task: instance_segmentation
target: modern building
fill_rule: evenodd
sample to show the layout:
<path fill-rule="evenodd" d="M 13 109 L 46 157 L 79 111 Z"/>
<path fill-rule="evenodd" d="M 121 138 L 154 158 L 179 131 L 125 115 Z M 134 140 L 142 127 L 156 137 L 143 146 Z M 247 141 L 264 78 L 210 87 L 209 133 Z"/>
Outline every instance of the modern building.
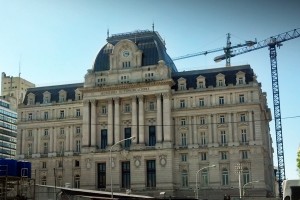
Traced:
<path fill-rule="evenodd" d="M 1 96 L 0 98 L 0 158 L 15 158 L 16 154 L 17 136 L 17 125 L 16 127 L 17 121 L 17 112 L 11 109 L 10 107 L 10 103 L 2 98 Z"/>
<path fill-rule="evenodd" d="M 28 88 L 36 87 L 34 86 L 36 85 L 20 77 L 7 76 L 5 72 L 2 72 L 1 81 L 1 96 L 10 96 L 16 98 L 17 102 L 17 106 L 20 103 L 22 103 L 24 99 Z"/>
<path fill-rule="evenodd" d="M 32 88 L 27 90 L 24 102 L 18 107 L 18 158 L 30 160 L 33 166 L 33 176 L 38 184 L 62 186 L 67 183 L 76 188 L 110 191 L 121 192 L 130 189 L 132 193 L 158 197 L 161 194 L 178 197 L 196 197 L 215 199 L 221 199 L 225 194 L 238 195 L 241 187 L 250 182 L 256 182 L 248 185 L 247 189 L 257 196 L 267 196 L 274 193 L 273 152 L 269 126 L 271 114 L 267 104 L 266 93 L 263 92 L 252 68 L 248 65 L 190 71 L 178 72 L 174 63 L 167 53 L 165 45 L 159 34 L 154 31 L 139 31 L 114 35 L 107 38 L 107 42 L 99 52 L 92 68 L 88 70 L 83 83 Z M 239 185 L 239 175 L 242 181 Z"/>

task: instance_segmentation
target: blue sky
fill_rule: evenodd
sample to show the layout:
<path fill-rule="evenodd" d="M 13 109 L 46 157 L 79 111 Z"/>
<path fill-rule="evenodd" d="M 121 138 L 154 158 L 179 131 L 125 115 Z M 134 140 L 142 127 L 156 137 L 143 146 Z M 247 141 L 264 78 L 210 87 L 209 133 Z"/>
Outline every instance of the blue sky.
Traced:
<path fill-rule="evenodd" d="M 7 75 L 18 76 L 20 63 L 21 69 L 21 76 L 39 86 L 83 82 L 87 70 L 91 68 L 97 53 L 106 42 L 107 30 L 112 34 L 127 32 L 138 30 L 152 29 L 152 23 L 165 41 L 168 53 L 172 57 L 223 47 L 226 45 L 226 34 L 231 33 L 231 41 L 233 45 L 257 38 L 258 41 L 300 27 L 300 1 L 294 0 L 225 0 L 153 0 L 149 1 L 133 0 L 115 0 L 111 1 L 103 0 L 18 0 L 0 0 L 0 72 L 6 72 Z M 296 152 L 300 143 L 297 123 L 300 123 L 300 110 L 298 105 L 300 78 L 299 80 L 300 68 L 299 64 L 300 50 L 300 37 L 286 42 L 277 51 L 277 60 L 279 76 L 283 138 L 284 144 L 286 175 L 288 179 L 299 178 L 296 169 Z M 268 105 L 273 112 L 270 60 L 268 48 L 233 57 L 231 61 L 232 65 L 250 64 L 257 75 L 258 79 L 268 96 Z M 199 56 L 174 62 L 179 71 L 220 67 L 226 66 L 224 62 L 214 63 L 213 58 L 224 52 L 219 52 L 203 56 Z M 276 141 L 273 121 L 270 125 L 273 138 L 274 162 L 277 166 L 276 151 Z"/>

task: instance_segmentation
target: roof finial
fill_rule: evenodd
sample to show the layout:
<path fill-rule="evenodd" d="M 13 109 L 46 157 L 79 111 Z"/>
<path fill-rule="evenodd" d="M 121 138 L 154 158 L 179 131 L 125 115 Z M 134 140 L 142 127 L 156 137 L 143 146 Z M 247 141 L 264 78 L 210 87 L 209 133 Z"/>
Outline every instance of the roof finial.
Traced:
<path fill-rule="evenodd" d="M 109 29 L 107 29 L 107 39 L 109 36 Z"/>
<path fill-rule="evenodd" d="M 152 30 L 154 33 L 154 21 L 152 24 Z"/>

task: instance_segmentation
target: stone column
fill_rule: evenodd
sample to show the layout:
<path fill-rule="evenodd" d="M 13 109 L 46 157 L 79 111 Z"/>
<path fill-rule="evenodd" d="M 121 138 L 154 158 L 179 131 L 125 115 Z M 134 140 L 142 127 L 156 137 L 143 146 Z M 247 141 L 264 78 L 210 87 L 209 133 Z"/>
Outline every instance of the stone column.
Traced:
<path fill-rule="evenodd" d="M 228 132 L 229 138 L 228 139 L 229 141 L 227 142 L 232 143 L 233 141 L 232 137 L 233 135 L 232 128 L 233 124 L 234 124 L 232 120 L 232 116 L 233 114 L 232 113 L 228 113 L 229 123 L 228 121 L 228 126 L 229 134 Z"/>
<path fill-rule="evenodd" d="M 70 144 L 69 146 L 70 142 L 70 135 L 72 124 L 70 127 L 69 125 L 67 129 L 66 127 L 66 137 L 65 142 L 66 140 L 66 146 L 65 151 L 68 152 L 70 151 Z"/>
<path fill-rule="evenodd" d="M 36 130 L 32 130 L 33 132 L 33 138 L 34 140 L 32 149 L 32 153 L 35 154 L 37 153 L 37 130 L 35 131 Z"/>
<path fill-rule="evenodd" d="M 249 117 L 249 142 L 254 141 L 252 140 L 256 140 L 254 139 L 254 135 L 253 132 L 254 134 L 253 126 L 254 128 L 254 123 L 253 119 L 254 111 L 251 111 L 248 113 Z"/>
<path fill-rule="evenodd" d="M 213 141 L 213 137 L 212 139 L 213 133 L 213 114 L 209 115 L 208 116 L 208 145 L 212 145 Z"/>
<path fill-rule="evenodd" d="M 53 128 L 52 131 L 53 131 L 51 135 L 53 136 L 52 139 L 53 148 L 51 152 L 57 152 L 56 143 L 57 145 L 57 138 L 56 140 L 57 136 L 57 132 L 55 131 L 58 129 Z"/>
<path fill-rule="evenodd" d="M 157 114 L 156 119 L 157 117 L 156 124 L 156 135 L 157 143 L 161 143 L 162 141 L 162 126 L 163 128 L 162 123 L 162 107 L 161 94 L 158 94 L 156 95 L 157 99 Z"/>
<path fill-rule="evenodd" d="M 132 98 L 132 137 L 136 137 L 135 138 L 132 142 L 134 144 L 136 144 L 138 139 L 137 138 L 137 115 L 138 117 L 137 110 L 137 103 L 136 96 L 135 96 L 133 97 Z"/>
<path fill-rule="evenodd" d="M 37 144 L 36 151 L 37 153 L 41 153 L 41 148 L 40 150 L 41 142 L 41 130 L 43 129 L 37 129 L 37 134 L 36 132 L 37 136 Z"/>
<path fill-rule="evenodd" d="M 70 152 L 73 152 L 73 139 L 74 135 L 73 137 L 74 133 L 74 129 L 72 128 L 75 126 L 71 126 L 71 127 L 69 135 L 69 148 Z"/>
<path fill-rule="evenodd" d="M 217 128 L 217 118 L 216 120 L 217 116 L 218 115 L 214 115 L 213 118 L 213 143 L 216 144 L 218 143 L 218 138 L 217 135 L 218 137 Z"/>
<path fill-rule="evenodd" d="M 144 135 L 145 126 L 144 125 L 144 104 L 143 100 L 144 100 L 142 95 L 140 95 L 139 97 L 138 95 L 139 107 L 139 144 L 145 144 Z"/>
<path fill-rule="evenodd" d="M 96 146 L 96 134 L 97 120 L 97 116 L 96 112 L 97 106 L 97 102 L 96 100 L 92 100 L 91 103 L 91 146 L 94 147 Z"/>
<path fill-rule="evenodd" d="M 53 128 L 50 127 L 48 130 L 48 135 L 49 133 L 50 139 L 49 149 L 48 153 L 52 153 L 53 151 L 53 141 L 54 133 Z"/>
<path fill-rule="evenodd" d="M 112 99 L 109 99 L 108 102 L 108 144 L 110 147 L 113 143 L 113 114 Z"/>
<path fill-rule="evenodd" d="M 233 113 L 233 136 L 234 134 L 233 140 L 237 145 L 239 141 L 239 139 L 237 133 L 238 132 L 237 123 L 236 124 L 237 120 L 237 114 L 235 113 Z"/>
<path fill-rule="evenodd" d="M 115 113 L 115 117 L 114 132 L 115 143 L 119 141 L 120 141 L 120 105 L 119 103 L 120 99 L 118 98 L 114 98 Z"/>
<path fill-rule="evenodd" d="M 171 142 L 171 109 L 170 98 L 170 94 L 168 93 L 164 93 L 163 96 L 163 125 L 164 142 Z"/>
<path fill-rule="evenodd" d="M 192 118 L 190 115 L 188 118 L 188 123 L 187 121 L 188 125 L 188 142 L 189 144 L 188 143 L 189 146 L 193 144 L 193 135 L 192 122 Z"/>
<path fill-rule="evenodd" d="M 21 147 L 20 154 L 25 154 L 25 134 L 26 134 L 24 129 L 21 129 L 21 146 L 20 144 Z"/>
<path fill-rule="evenodd" d="M 89 146 L 90 136 L 90 104 L 89 100 L 84 100 L 83 103 L 83 123 L 82 140 L 82 145 L 83 147 L 87 147 Z"/>
<path fill-rule="evenodd" d="M 193 119 L 193 123 L 192 121 L 193 125 L 193 144 L 199 144 L 198 134 L 197 127 L 197 116 L 194 116 Z"/>

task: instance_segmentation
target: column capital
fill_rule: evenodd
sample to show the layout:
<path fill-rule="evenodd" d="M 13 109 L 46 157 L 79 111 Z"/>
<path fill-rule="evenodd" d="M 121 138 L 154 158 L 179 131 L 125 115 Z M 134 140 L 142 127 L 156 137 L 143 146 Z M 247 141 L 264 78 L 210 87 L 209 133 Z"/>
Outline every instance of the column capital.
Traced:
<path fill-rule="evenodd" d="M 170 98 L 171 94 L 168 92 L 164 93 L 162 95 L 164 99 L 166 99 Z"/>
<path fill-rule="evenodd" d="M 97 100 L 96 99 L 93 99 L 89 101 L 94 105 L 98 104 L 97 103 Z"/>
<path fill-rule="evenodd" d="M 141 101 L 144 99 L 144 95 L 139 95 L 137 96 L 140 102 Z"/>
<path fill-rule="evenodd" d="M 84 100 L 83 101 L 84 106 L 88 105 L 88 104 L 90 101 L 86 99 Z"/>
<path fill-rule="evenodd" d="M 138 97 L 134 96 L 132 98 L 132 102 L 136 102 L 137 98 Z"/>
<path fill-rule="evenodd" d="M 157 99 L 161 98 L 162 94 L 160 92 L 159 94 L 155 94 L 155 95 L 157 98 Z"/>

